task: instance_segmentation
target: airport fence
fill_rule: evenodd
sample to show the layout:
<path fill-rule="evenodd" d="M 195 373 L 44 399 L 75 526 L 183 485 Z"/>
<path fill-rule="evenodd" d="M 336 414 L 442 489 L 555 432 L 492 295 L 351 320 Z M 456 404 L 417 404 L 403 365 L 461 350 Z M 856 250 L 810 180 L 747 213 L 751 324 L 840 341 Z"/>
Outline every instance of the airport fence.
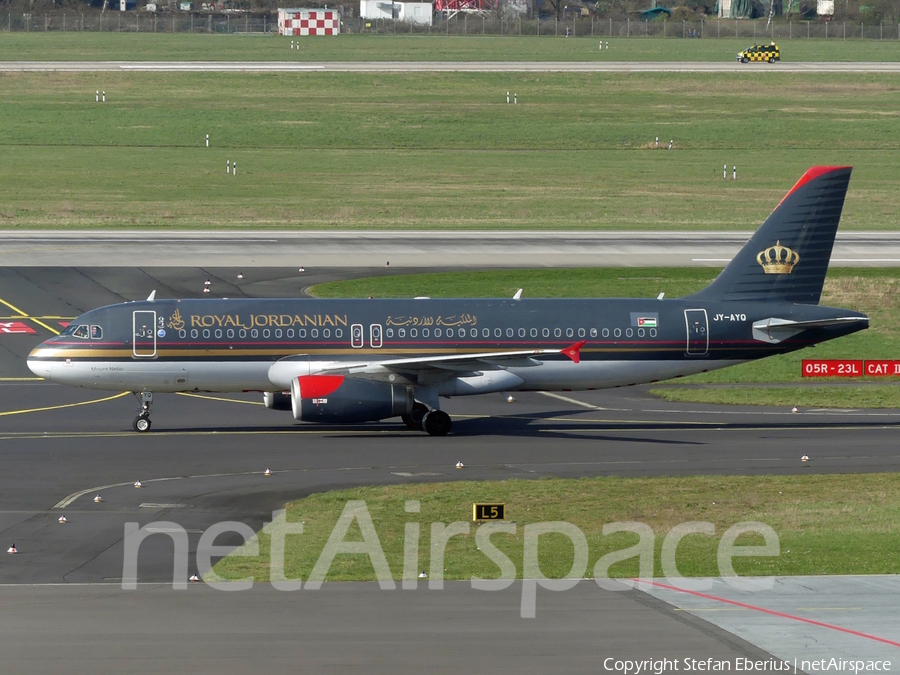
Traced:
<path fill-rule="evenodd" d="M 627 37 L 704 39 L 717 38 L 741 38 L 749 40 L 835 39 L 900 40 L 900 24 L 778 20 L 767 24 L 765 19 L 754 20 L 712 19 L 699 21 L 641 20 L 582 17 L 559 19 L 533 19 L 485 14 L 459 13 L 448 18 L 438 15 L 431 26 L 381 19 L 342 18 L 342 33 L 369 34 L 519 35 L 558 37 Z M 277 33 L 277 17 L 236 13 L 145 12 L 89 12 L 80 13 L 57 12 L 53 13 L 27 13 L 0 15 L 0 31 L 17 32 L 105 32 L 257 34 Z"/>

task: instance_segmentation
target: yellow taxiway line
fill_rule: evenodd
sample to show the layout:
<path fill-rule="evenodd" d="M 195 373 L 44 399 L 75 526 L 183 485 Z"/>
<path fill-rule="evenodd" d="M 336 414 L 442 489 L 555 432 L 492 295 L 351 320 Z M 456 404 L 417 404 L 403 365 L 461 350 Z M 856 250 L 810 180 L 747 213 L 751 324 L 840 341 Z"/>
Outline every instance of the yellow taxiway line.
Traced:
<path fill-rule="evenodd" d="M 256 405 L 264 405 L 264 402 L 252 401 L 248 401 L 219 397 L 182 392 L 176 392 L 177 395 L 207 400 L 218 401 L 241 404 Z"/>
<path fill-rule="evenodd" d="M 59 335 L 61 332 L 54 329 L 40 320 L 30 316 L 25 312 L 6 301 L 0 298 L 0 303 L 11 309 L 12 311 L 17 312 L 20 316 L 15 318 L 22 318 L 33 321 L 35 323 L 43 327 L 55 335 Z"/>
<path fill-rule="evenodd" d="M 94 404 L 113 400 L 127 395 L 131 392 L 124 392 L 114 395 L 98 399 L 87 401 L 50 406 L 38 408 L 16 410 L 0 412 L 0 417 L 38 412 L 48 411 Z"/>

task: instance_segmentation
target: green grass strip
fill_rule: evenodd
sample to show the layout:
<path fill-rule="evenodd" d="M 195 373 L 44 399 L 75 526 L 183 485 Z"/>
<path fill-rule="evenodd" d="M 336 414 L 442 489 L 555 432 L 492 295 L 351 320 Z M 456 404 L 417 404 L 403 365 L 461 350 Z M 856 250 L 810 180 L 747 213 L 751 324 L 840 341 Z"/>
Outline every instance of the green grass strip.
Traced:
<path fill-rule="evenodd" d="M 604 523 L 634 520 L 649 525 L 655 533 L 655 575 L 661 575 L 660 550 L 664 537 L 674 526 L 691 520 L 714 523 L 716 536 L 685 536 L 677 550 L 677 567 L 684 576 L 717 576 L 716 551 L 722 532 L 741 521 L 758 521 L 773 527 L 779 538 L 782 553 L 776 557 L 734 558 L 736 572 L 747 575 L 883 574 L 900 572 L 898 519 L 900 503 L 894 498 L 900 488 L 899 474 L 764 476 L 552 479 L 400 485 L 352 489 L 317 494 L 287 505 L 287 522 L 304 522 L 304 534 L 287 537 L 286 570 L 288 577 L 307 578 L 348 499 L 365 501 L 394 578 L 402 574 L 404 524 L 420 522 L 419 569 L 429 570 L 430 524 L 471 520 L 472 502 L 505 502 L 508 520 L 516 522 L 516 534 L 496 534 L 490 540 L 514 562 L 521 577 L 524 524 L 566 520 L 583 531 L 589 545 L 588 577 L 600 556 L 636 544 L 636 534 L 601 535 Z M 446 579 L 497 578 L 499 569 L 476 548 L 473 524 L 468 535 L 454 536 L 447 545 L 444 574 Z M 552 534 L 540 537 L 539 560 L 544 575 L 558 578 L 569 572 L 574 548 L 565 536 Z M 258 581 L 268 580 L 269 536 L 258 534 L 261 555 L 257 558 L 229 556 L 216 565 L 216 573 L 234 579 L 252 575 Z M 372 580 L 375 575 L 366 555 L 347 554 L 336 557 L 327 580 Z M 622 577 L 637 575 L 637 560 L 613 564 L 609 576 Z M 421 512 L 413 515 L 404 511 L 405 500 L 420 500 Z M 346 541 L 361 541 L 361 532 L 355 523 L 346 535 Z M 737 544 L 761 544 L 761 536 L 742 535 Z"/>

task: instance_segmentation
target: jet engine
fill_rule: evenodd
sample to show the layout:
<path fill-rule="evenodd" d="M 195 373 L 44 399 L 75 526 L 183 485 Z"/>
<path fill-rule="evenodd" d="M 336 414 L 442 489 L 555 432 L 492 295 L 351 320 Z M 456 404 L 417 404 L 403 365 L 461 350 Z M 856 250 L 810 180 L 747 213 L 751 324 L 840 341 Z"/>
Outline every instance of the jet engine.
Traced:
<path fill-rule="evenodd" d="M 290 394 L 282 392 L 264 392 L 264 403 L 266 408 L 269 409 L 285 411 L 292 409 L 291 402 L 291 398 Z"/>
<path fill-rule="evenodd" d="M 295 419 L 310 422 L 351 423 L 377 420 L 409 414 L 413 408 L 414 402 L 412 390 L 404 386 L 368 380 L 346 378 L 341 375 L 307 375 L 293 378 L 291 386 L 291 407 Z"/>

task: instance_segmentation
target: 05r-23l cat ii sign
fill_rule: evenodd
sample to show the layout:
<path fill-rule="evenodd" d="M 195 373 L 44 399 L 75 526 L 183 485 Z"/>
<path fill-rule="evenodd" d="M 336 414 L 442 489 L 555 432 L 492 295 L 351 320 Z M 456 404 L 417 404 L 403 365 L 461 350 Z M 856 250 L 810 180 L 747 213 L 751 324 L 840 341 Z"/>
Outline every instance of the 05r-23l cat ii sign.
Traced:
<path fill-rule="evenodd" d="M 796 350 L 868 328 L 868 317 L 860 312 L 818 306 L 850 177 L 851 167 L 813 167 L 807 171 L 718 277 L 702 291 L 679 299 L 176 299 L 121 303 L 89 311 L 76 318 L 61 335 L 45 341 L 30 354 L 27 365 L 36 375 L 58 383 L 87 388 L 135 392 L 142 404 L 133 424 L 135 431 L 149 431 L 152 392 L 262 392 L 268 408 L 292 411 L 294 418 L 305 422 L 352 423 L 399 417 L 410 427 L 438 436 L 449 433 L 452 419 L 440 409 L 440 398 L 506 391 L 599 389 L 659 381 Z"/>

